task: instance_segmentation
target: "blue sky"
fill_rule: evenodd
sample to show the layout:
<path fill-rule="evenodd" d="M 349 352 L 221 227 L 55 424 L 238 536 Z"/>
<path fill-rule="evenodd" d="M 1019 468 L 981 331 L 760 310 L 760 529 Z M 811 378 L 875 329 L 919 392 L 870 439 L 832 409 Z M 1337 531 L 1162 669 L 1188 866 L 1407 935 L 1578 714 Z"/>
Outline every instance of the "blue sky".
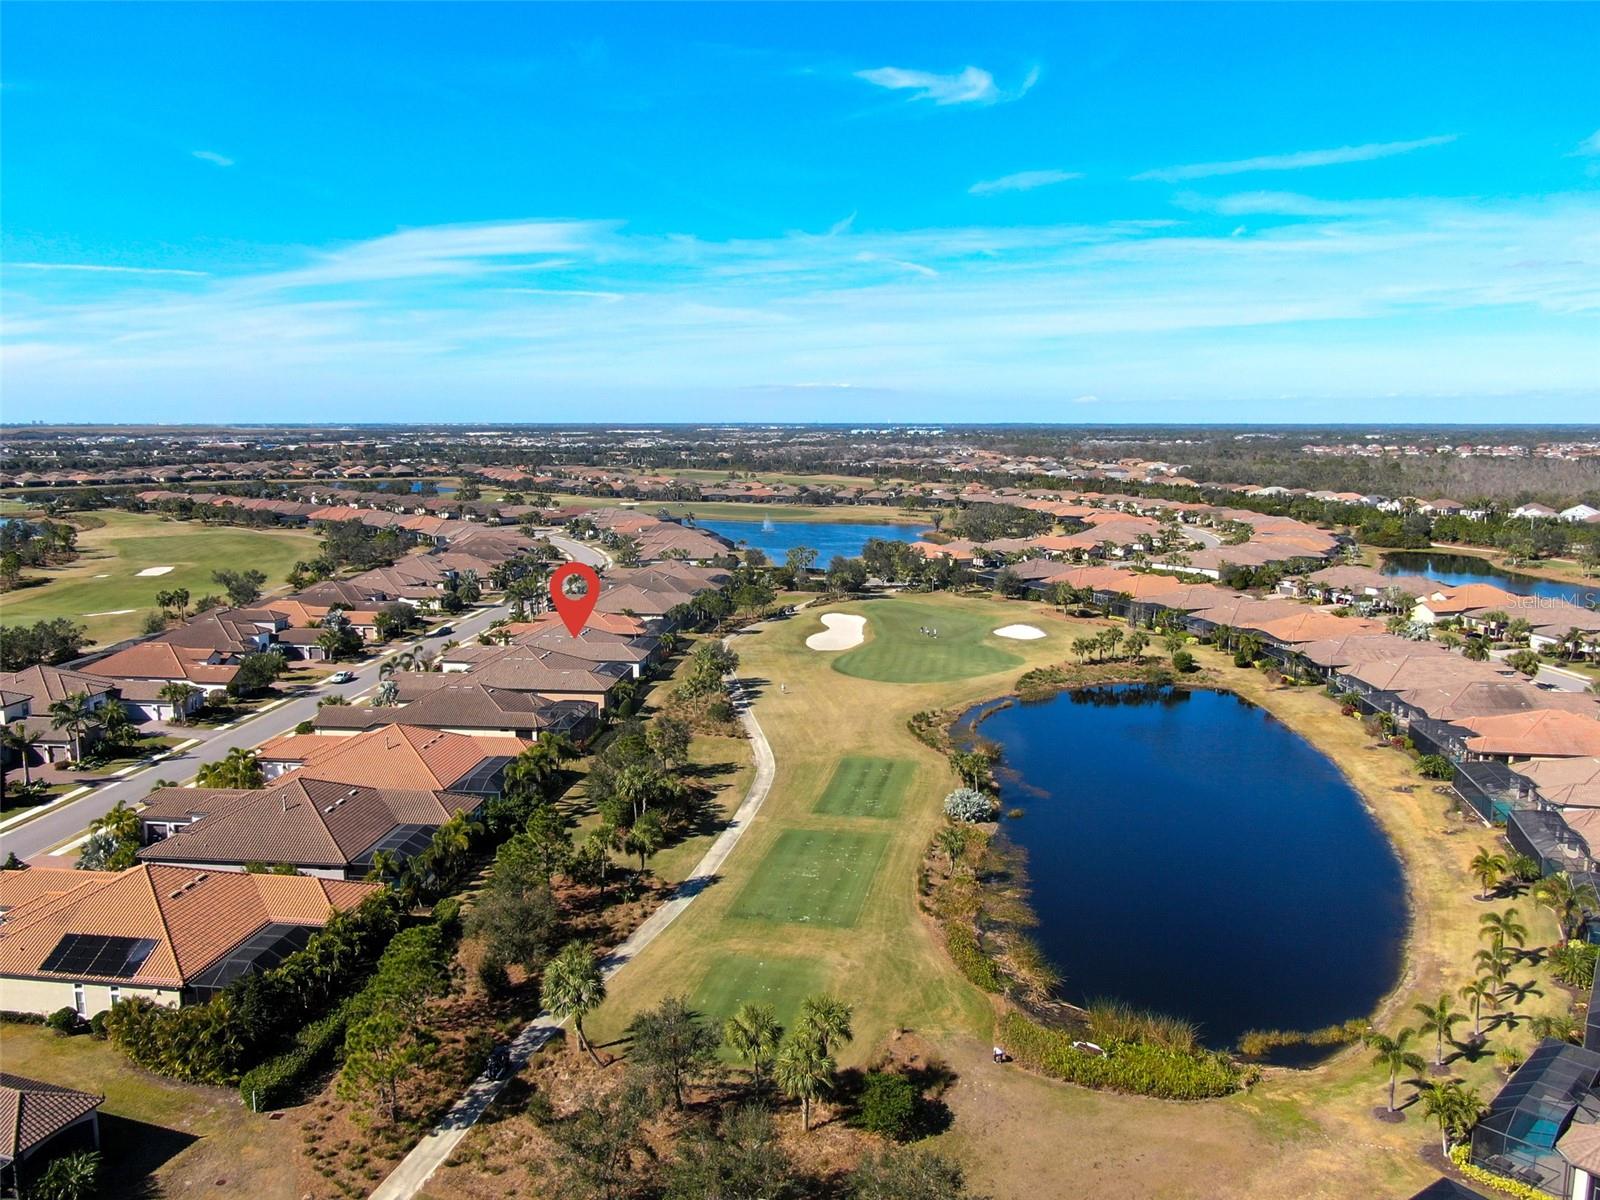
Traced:
<path fill-rule="evenodd" d="M 1593 420 L 1600 409 L 1600 104 L 1592 84 L 1600 11 L 1595 5 L 930 6 L 85 5 L 9 3 L 0 52 L 4 339 L 0 384 L 7 419 L 914 420 Z"/>

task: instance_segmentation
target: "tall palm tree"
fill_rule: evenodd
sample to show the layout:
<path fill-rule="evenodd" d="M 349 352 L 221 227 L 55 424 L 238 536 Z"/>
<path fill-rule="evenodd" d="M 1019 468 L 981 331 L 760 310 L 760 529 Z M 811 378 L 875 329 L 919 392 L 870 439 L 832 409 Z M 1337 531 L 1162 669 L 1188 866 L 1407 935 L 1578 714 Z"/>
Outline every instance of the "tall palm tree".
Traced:
<path fill-rule="evenodd" d="M 725 1022 L 723 1028 L 724 1044 L 740 1059 L 750 1064 L 753 1084 L 757 1091 L 761 1090 L 763 1069 L 771 1061 L 781 1042 L 783 1031 L 771 1005 L 751 1002 L 745 1002 Z"/>
<path fill-rule="evenodd" d="M 805 999 L 801 1004 L 799 1023 L 802 1028 L 808 1030 L 819 1042 L 824 1055 L 829 1054 L 834 1046 L 849 1043 L 853 1038 L 853 1007 L 837 997 L 827 993 L 821 993 Z"/>
<path fill-rule="evenodd" d="M 836 1065 L 815 1036 L 803 1029 L 796 1029 L 785 1038 L 777 1053 L 773 1066 L 773 1077 L 778 1086 L 790 1098 L 801 1102 L 803 1130 L 809 1132 L 812 1103 L 832 1090 Z"/>
<path fill-rule="evenodd" d="M 1497 982 L 1490 977 L 1480 976 L 1471 982 L 1462 986 L 1458 992 L 1458 997 L 1472 1006 L 1473 1026 L 1474 1041 L 1482 1040 L 1481 1014 L 1482 1008 L 1486 1003 L 1492 1008 L 1498 1008 L 1500 1002 Z"/>
<path fill-rule="evenodd" d="M 604 978 L 592 948 L 582 941 L 572 941 L 545 966 L 541 990 L 544 1003 L 559 1018 L 572 1020 L 580 1047 L 600 1066 L 598 1056 L 587 1039 L 582 1026 L 583 1017 L 601 1004 L 607 995 Z"/>
<path fill-rule="evenodd" d="M 947 856 L 950 872 L 954 872 L 956 861 L 965 851 L 968 841 L 967 829 L 958 825 L 950 824 L 942 827 L 936 837 L 935 842 L 939 851 Z"/>
<path fill-rule="evenodd" d="M 1443 1066 L 1443 1047 L 1453 1025 L 1467 1018 L 1455 1009 L 1448 994 L 1441 993 L 1436 1004 L 1417 1003 L 1412 1007 L 1423 1019 L 1419 1022 L 1418 1033 L 1434 1033 L 1436 1037 L 1436 1050 L 1435 1065 Z"/>
<path fill-rule="evenodd" d="M 21 721 L 3 729 L 3 737 L 6 744 L 18 751 L 23 772 L 25 786 L 32 788 L 30 756 L 34 747 L 43 740 L 42 732 L 28 729 Z"/>
<path fill-rule="evenodd" d="M 1469 865 L 1469 870 L 1482 886 L 1481 898 L 1487 900 L 1492 889 L 1504 875 L 1508 868 L 1508 862 L 1504 856 L 1485 847 L 1480 849 Z"/>
<path fill-rule="evenodd" d="M 1503 948 L 1509 943 L 1522 947 L 1525 943 L 1528 932 L 1527 928 L 1518 918 L 1516 908 L 1511 908 L 1502 913 L 1494 912 L 1482 914 L 1479 919 L 1479 940 L 1488 939 L 1494 948 Z"/>
<path fill-rule="evenodd" d="M 173 709 L 172 724 L 186 724 L 188 705 L 200 690 L 192 685 L 179 682 L 165 684 L 158 692 L 158 698 L 168 703 Z"/>
<path fill-rule="evenodd" d="M 1396 1112 L 1395 1093 L 1400 1070 L 1422 1071 L 1426 1065 L 1421 1056 L 1407 1048 L 1416 1031 L 1405 1027 L 1392 1037 L 1376 1031 L 1369 1032 L 1364 1039 L 1368 1047 L 1374 1050 L 1373 1064 L 1387 1069 L 1389 1074 L 1387 1112 Z"/>
<path fill-rule="evenodd" d="M 72 756 L 75 762 L 81 760 L 81 738 L 96 722 L 87 694 L 79 692 L 71 694 L 52 703 L 48 710 L 52 728 L 65 731 L 71 740 Z"/>
<path fill-rule="evenodd" d="M 1582 924 L 1587 913 L 1600 908 L 1600 900 L 1593 885 L 1587 883 L 1575 885 L 1565 872 L 1545 877 L 1534 886 L 1533 893 L 1535 900 L 1552 911 L 1558 921 L 1563 944 L 1569 940 Z"/>

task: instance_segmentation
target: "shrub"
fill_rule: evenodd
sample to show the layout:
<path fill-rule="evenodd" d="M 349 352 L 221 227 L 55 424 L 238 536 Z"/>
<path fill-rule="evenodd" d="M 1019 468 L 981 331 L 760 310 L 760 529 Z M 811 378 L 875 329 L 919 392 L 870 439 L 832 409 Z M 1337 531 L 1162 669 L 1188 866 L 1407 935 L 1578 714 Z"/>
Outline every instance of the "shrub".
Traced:
<path fill-rule="evenodd" d="M 997 967 L 982 951 L 975 932 L 970 926 L 960 922 L 951 922 L 946 928 L 947 948 L 953 962 L 964 977 L 986 991 L 996 993 L 1002 991 L 1002 981 Z"/>
<path fill-rule="evenodd" d="M 106 1031 L 107 1011 L 103 1010 L 92 1017 L 89 1022 L 90 1034 L 96 1040 L 106 1040 L 108 1035 Z"/>
<path fill-rule="evenodd" d="M 1017 1061 L 1049 1075 L 1086 1087 L 1177 1100 L 1197 1100 L 1227 1095 L 1239 1089 L 1244 1078 L 1238 1067 L 1224 1054 L 1200 1050 L 1187 1051 L 1145 1042 L 1116 1042 L 1106 1047 L 1105 1057 L 1075 1049 L 1071 1033 L 1038 1024 L 1014 1011 L 1001 1017 L 998 1035 L 1000 1042 Z"/>
<path fill-rule="evenodd" d="M 350 1004 L 346 1002 L 330 1014 L 303 1027 L 296 1036 L 294 1045 L 287 1051 L 265 1061 L 245 1073 L 240 1079 L 239 1090 L 244 1103 L 255 1112 L 276 1108 L 294 1096 L 308 1077 L 330 1059 L 343 1040 Z"/>
<path fill-rule="evenodd" d="M 1172 656 L 1173 669 L 1182 674 L 1191 673 L 1196 670 L 1196 661 L 1192 653 L 1186 650 L 1178 650 Z"/>
<path fill-rule="evenodd" d="M 460 897 L 446 896 L 434 904 L 432 911 L 432 917 L 434 921 L 448 937 L 453 938 L 458 935 L 462 906 Z"/>
<path fill-rule="evenodd" d="M 866 1130 L 897 1140 L 906 1140 L 913 1133 L 919 1096 L 915 1085 L 901 1073 L 871 1072 L 866 1076 L 857 1107 L 857 1121 Z"/>
<path fill-rule="evenodd" d="M 1416 768 L 1419 774 L 1426 778 L 1436 780 L 1449 780 L 1453 775 L 1453 766 L 1449 760 L 1441 755 L 1429 754 L 1421 756 L 1417 761 Z"/>
<path fill-rule="evenodd" d="M 1562 982 L 1574 987 L 1587 990 L 1593 986 L 1597 957 L 1600 957 L 1600 946 L 1579 942 L 1570 942 L 1549 951 L 1548 958 L 1553 975 Z"/>
<path fill-rule="evenodd" d="M 294 733 L 298 735 L 308 735 L 315 732 L 315 724 L 313 720 L 309 719 L 299 722 L 294 728 Z"/>
<path fill-rule="evenodd" d="M 97 1192 L 102 1163 L 100 1151 L 80 1151 L 74 1153 L 59 1155 L 52 1160 L 26 1193 L 30 1200 L 90 1200 Z"/>
<path fill-rule="evenodd" d="M 81 1023 L 81 1019 L 75 1009 L 71 1007 L 63 1007 L 49 1014 L 45 1021 L 46 1026 L 62 1037 L 75 1033 Z"/>
<path fill-rule="evenodd" d="M 480 962 L 477 969 L 477 977 L 485 992 L 492 998 L 499 998 L 511 990 L 511 981 L 504 961 L 492 955 L 486 955 Z"/>
<path fill-rule="evenodd" d="M 1546 1200 L 1547 1194 L 1530 1185 L 1495 1173 L 1470 1162 L 1470 1146 L 1464 1143 L 1451 1148 L 1449 1157 L 1458 1170 L 1468 1179 L 1519 1200 Z"/>
<path fill-rule="evenodd" d="M 1143 1041 L 1185 1051 L 1193 1051 L 1197 1044 L 1197 1030 L 1193 1023 L 1181 1018 L 1152 1012 L 1116 1000 L 1098 999 L 1090 1002 L 1087 1012 L 1091 1038 L 1102 1045 L 1120 1042 Z"/>
<path fill-rule="evenodd" d="M 971 788 L 963 787 L 956 789 L 947 795 L 944 802 L 944 811 L 949 820 L 966 823 L 976 823 L 986 821 L 992 817 L 995 806 L 993 799 L 989 796 Z"/>

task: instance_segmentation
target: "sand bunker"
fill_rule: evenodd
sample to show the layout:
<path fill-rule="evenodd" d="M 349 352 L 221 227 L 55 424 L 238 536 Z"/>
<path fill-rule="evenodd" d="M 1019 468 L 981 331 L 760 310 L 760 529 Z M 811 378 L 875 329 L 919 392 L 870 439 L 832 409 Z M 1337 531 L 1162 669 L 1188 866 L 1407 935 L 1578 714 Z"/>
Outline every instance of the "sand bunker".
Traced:
<path fill-rule="evenodd" d="M 826 627 L 824 631 L 809 636 L 806 640 L 807 647 L 816 651 L 838 651 L 854 648 L 864 641 L 865 618 L 858 615 L 834 613 L 821 615 L 820 621 Z"/>
<path fill-rule="evenodd" d="M 144 569 L 137 572 L 135 577 L 146 577 L 166 575 L 175 569 L 171 566 L 156 566 Z"/>
<path fill-rule="evenodd" d="M 993 630 L 995 636 L 1016 640 L 1036 640 L 1047 636 L 1043 630 L 1028 624 L 1013 624 Z"/>
<path fill-rule="evenodd" d="M 121 615 L 125 615 L 137 611 L 134 609 L 111 610 L 82 614 L 87 617 L 99 617 Z"/>

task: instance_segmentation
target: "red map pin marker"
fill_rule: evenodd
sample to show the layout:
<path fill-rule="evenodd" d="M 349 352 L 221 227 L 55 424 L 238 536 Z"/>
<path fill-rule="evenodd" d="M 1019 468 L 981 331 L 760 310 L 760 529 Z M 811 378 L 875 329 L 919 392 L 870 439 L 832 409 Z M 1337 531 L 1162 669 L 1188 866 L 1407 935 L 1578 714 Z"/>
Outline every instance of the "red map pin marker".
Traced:
<path fill-rule="evenodd" d="M 555 570 L 550 577 L 550 591 L 553 604 L 570 634 L 575 637 L 582 631 L 594 609 L 600 593 L 600 581 L 595 569 L 582 563 L 568 562 Z M 575 578 L 584 581 L 587 589 L 580 595 L 569 594 L 565 587 L 567 580 Z"/>

